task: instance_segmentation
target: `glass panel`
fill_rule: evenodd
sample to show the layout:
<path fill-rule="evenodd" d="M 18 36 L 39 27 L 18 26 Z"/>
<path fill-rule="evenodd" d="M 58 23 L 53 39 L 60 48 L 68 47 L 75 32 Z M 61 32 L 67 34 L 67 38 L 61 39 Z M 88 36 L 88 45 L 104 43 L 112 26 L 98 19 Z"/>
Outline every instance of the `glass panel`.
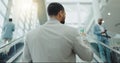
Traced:
<path fill-rule="evenodd" d="M 90 4 L 86 4 L 72 3 L 63 3 L 64 8 L 65 6 L 66 16 L 66 23 L 65 24 L 76 28 L 81 27 L 86 27 L 89 23 L 91 18 L 88 17 L 92 16 L 90 17 L 94 16 L 90 13 L 93 12 L 92 7 L 92 5 Z"/>
<path fill-rule="evenodd" d="M 78 24 L 79 19 L 77 11 L 77 8 L 75 4 L 64 4 L 65 9 L 66 13 L 66 23 L 65 24 L 70 26 L 75 27 L 77 28 L 79 24 L 79 22 Z"/>
<path fill-rule="evenodd" d="M 36 28 L 38 26 L 39 22 L 37 16 L 37 5 L 36 4 L 31 1 L 33 0 L 13 0 L 13 4 L 14 4 L 11 11 L 12 14 L 10 15 L 14 18 L 13 19 L 16 26 L 16 32 L 15 30 L 14 38 L 16 38 L 17 36 L 17 38 L 23 35 L 30 30 Z"/>
<path fill-rule="evenodd" d="M 0 0 L 0 14 L 1 12 L 4 16 L 5 15 L 6 9 L 2 2 Z"/>
<path fill-rule="evenodd" d="M 3 0 L 6 6 L 8 4 L 8 0 Z"/>
<path fill-rule="evenodd" d="M 82 4 L 79 6 L 80 10 L 79 15 L 80 13 L 80 23 L 79 26 L 82 33 L 83 31 L 84 33 L 85 29 L 87 29 L 88 25 L 90 24 L 92 17 L 93 19 L 92 11 L 93 13 L 92 6 L 91 4 Z"/>
<path fill-rule="evenodd" d="M 18 40 L 17 39 L 24 35 L 26 34 L 24 33 L 26 33 L 32 29 L 33 29 L 39 26 L 39 22 L 37 16 L 37 5 L 32 2 L 32 0 L 13 0 L 13 6 L 11 7 L 11 11 L 10 18 L 14 19 L 13 20 L 14 25 L 15 23 L 15 31 L 13 35 L 13 40 L 13 42 L 12 42 L 8 42 L 10 45 L 8 45 L 2 48 L 0 48 L 0 63 L 6 62 L 6 61 L 12 57 L 17 53 L 20 51 L 21 51 L 21 50 L 23 46 L 23 40 Z M 7 45 L 2 42 L 3 43 L 0 47 L 5 45 Z M 17 40 L 18 41 L 14 41 L 15 40 Z M 14 42 L 15 43 L 15 44 L 12 43 Z M 11 44 L 9 43 L 11 43 L 13 44 Z"/>
<path fill-rule="evenodd" d="M 1 46 L 1 41 L 2 41 L 1 37 L 2 29 L 4 19 L 0 14 L 0 44 Z"/>

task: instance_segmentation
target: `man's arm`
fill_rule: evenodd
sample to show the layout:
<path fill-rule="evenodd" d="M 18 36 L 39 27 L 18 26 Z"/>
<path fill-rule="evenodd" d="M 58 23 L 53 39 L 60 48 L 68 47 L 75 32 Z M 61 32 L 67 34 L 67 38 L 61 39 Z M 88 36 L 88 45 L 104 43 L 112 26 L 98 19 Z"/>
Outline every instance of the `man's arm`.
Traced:
<path fill-rule="evenodd" d="M 24 50 L 23 49 L 22 61 L 20 62 L 25 62 L 29 63 L 33 61 L 32 60 L 29 50 L 27 42 L 28 44 L 27 39 L 26 37 L 25 41 Z"/>
<path fill-rule="evenodd" d="M 74 43 L 73 42 L 74 52 L 83 60 L 88 61 L 92 61 L 93 57 L 93 53 L 91 49 L 90 44 L 87 42 L 88 41 L 83 39 L 82 41 L 80 35 L 79 37 L 76 37 Z"/>

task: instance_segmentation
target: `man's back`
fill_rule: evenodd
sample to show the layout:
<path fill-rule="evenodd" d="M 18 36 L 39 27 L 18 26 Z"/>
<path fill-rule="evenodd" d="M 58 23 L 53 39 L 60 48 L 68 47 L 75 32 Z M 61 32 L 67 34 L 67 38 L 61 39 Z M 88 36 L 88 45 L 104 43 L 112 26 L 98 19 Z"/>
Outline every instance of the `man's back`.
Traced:
<path fill-rule="evenodd" d="M 29 33 L 27 35 L 25 42 L 26 42 L 24 55 L 28 57 L 23 57 L 23 61 L 28 61 L 32 60 L 34 62 L 75 62 L 76 58 L 75 60 L 75 54 L 78 54 L 82 59 L 91 60 L 92 56 L 91 51 L 85 47 L 81 46 L 81 42 L 80 44 L 77 40 L 77 38 L 79 35 L 76 29 L 60 24 L 58 21 L 52 21 L 50 22 L 49 20 L 49 22 L 37 29 L 32 31 Z M 83 48 L 87 50 L 83 51 Z M 84 57 L 84 56 L 88 56 L 89 57 Z"/>
<path fill-rule="evenodd" d="M 2 37 L 5 38 L 12 38 L 13 33 L 15 25 L 11 22 L 9 22 L 6 24 L 5 25 L 3 28 L 3 30 L 2 35 L 3 33 Z"/>

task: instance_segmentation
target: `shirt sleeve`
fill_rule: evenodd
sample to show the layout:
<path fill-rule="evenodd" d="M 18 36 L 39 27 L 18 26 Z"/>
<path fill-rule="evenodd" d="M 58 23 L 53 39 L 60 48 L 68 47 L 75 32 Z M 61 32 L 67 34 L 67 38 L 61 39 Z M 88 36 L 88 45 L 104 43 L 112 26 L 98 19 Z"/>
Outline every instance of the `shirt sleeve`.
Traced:
<path fill-rule="evenodd" d="M 25 39 L 25 43 L 23 51 L 23 53 L 22 57 L 21 62 L 30 63 L 32 60 L 30 53 L 29 48 L 27 44 L 27 39 Z"/>
<path fill-rule="evenodd" d="M 74 52 L 83 60 L 86 61 L 92 61 L 93 57 L 93 53 L 91 49 L 90 45 L 88 41 L 84 39 L 83 41 L 81 38 L 81 36 L 77 36 L 79 37 L 76 37 L 73 43 Z"/>

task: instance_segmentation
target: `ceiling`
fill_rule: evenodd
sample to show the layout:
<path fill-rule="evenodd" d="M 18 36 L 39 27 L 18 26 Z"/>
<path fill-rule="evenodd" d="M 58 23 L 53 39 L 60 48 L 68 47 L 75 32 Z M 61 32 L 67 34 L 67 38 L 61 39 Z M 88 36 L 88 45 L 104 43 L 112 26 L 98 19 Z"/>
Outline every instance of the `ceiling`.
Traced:
<path fill-rule="evenodd" d="M 120 34 L 120 5 L 119 7 L 120 3 L 120 0 L 109 0 L 109 1 L 106 6 L 105 5 L 103 12 L 102 13 L 103 19 L 104 17 L 105 24 L 108 30 L 112 32 L 112 33 L 119 34 Z M 108 13 L 111 13 L 111 15 L 108 15 Z"/>
<path fill-rule="evenodd" d="M 46 0 L 46 2 L 92 2 L 92 0 Z"/>

